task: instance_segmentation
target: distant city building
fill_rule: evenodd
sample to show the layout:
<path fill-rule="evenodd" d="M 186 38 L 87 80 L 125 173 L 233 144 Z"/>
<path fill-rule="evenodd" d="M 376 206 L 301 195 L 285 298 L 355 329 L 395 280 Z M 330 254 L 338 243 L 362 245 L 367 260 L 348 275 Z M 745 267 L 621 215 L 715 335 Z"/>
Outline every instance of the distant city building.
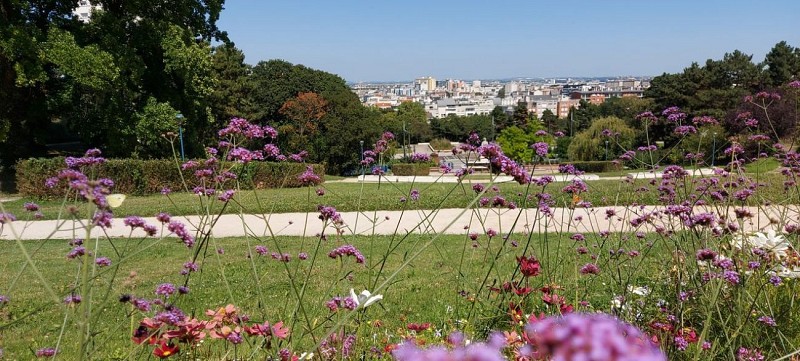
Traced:
<path fill-rule="evenodd" d="M 557 111 L 555 114 L 560 118 L 565 118 L 569 116 L 570 108 L 579 108 L 579 100 L 575 99 L 563 98 L 557 102 Z"/>
<path fill-rule="evenodd" d="M 642 97 L 644 91 L 650 84 L 650 78 L 615 77 L 611 78 L 559 78 L 541 79 L 519 78 L 505 81 L 491 80 L 466 80 L 454 79 L 438 80 L 429 76 L 417 78 L 413 82 L 387 83 L 364 83 L 352 84 L 351 88 L 364 105 L 385 109 L 395 109 L 403 102 L 411 101 L 423 104 L 429 118 L 442 118 L 451 115 L 462 116 L 488 114 L 497 106 L 508 112 L 512 112 L 519 103 L 523 103 L 541 119 L 545 111 L 549 110 L 560 118 L 568 117 L 570 109 L 579 107 L 580 99 L 595 104 L 600 104 L 611 98 L 624 97 Z"/>
<path fill-rule="evenodd" d="M 479 115 L 483 115 L 490 114 L 494 107 L 494 103 L 490 100 L 487 100 L 478 102 L 462 99 L 445 98 L 432 103 L 426 107 L 426 111 L 434 118 L 443 118 L 452 115 L 460 116 Z"/>
<path fill-rule="evenodd" d="M 99 5 L 92 5 L 91 1 L 85 0 L 80 0 L 77 7 L 73 10 L 73 14 L 82 22 L 87 23 L 90 21 L 92 12 L 94 10 L 101 10 L 103 6 Z"/>
<path fill-rule="evenodd" d="M 415 89 L 426 92 L 430 92 L 434 91 L 437 87 L 436 79 L 431 77 L 423 77 L 415 80 Z"/>
<path fill-rule="evenodd" d="M 572 93 L 570 97 L 577 100 L 586 100 L 593 104 L 602 104 L 609 98 L 632 97 L 642 97 L 644 91 L 641 89 L 637 90 L 625 90 L 603 91 L 577 91 Z"/>

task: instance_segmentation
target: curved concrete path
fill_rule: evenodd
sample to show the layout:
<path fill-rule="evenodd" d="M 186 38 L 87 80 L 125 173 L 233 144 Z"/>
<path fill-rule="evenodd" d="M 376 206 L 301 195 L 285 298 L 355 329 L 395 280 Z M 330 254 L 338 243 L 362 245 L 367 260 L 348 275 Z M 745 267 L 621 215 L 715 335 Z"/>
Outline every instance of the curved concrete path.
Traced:
<path fill-rule="evenodd" d="M 485 209 L 471 210 L 458 209 L 387 211 L 345 212 L 340 214 L 344 224 L 338 229 L 345 235 L 424 233 L 466 234 L 470 232 L 485 233 L 486 229 L 491 228 L 501 233 L 514 232 L 596 233 L 601 231 L 622 232 L 634 231 L 651 232 L 658 226 L 673 226 L 665 228 L 682 229 L 681 221 L 673 217 L 652 214 L 664 208 L 653 206 L 633 207 L 598 207 L 590 209 L 553 208 L 551 217 L 546 216 L 536 209 L 512 210 Z M 316 213 L 284 213 L 261 215 L 222 215 L 210 230 L 215 237 L 233 237 L 249 235 L 264 237 L 273 234 L 279 236 L 313 236 L 323 231 L 323 223 Z M 81 223 L 74 221 L 52 221 L 16 221 L 9 224 L 0 225 L 0 239 L 10 240 L 18 237 L 25 240 L 86 238 L 85 231 Z M 735 219 L 733 209 L 695 208 L 694 213 L 711 212 L 750 231 L 767 229 L 779 219 L 800 222 L 800 206 L 790 206 L 750 207 L 753 218 L 741 223 Z M 125 237 L 145 235 L 141 230 L 132 231 L 123 225 L 122 219 L 115 218 L 111 228 L 104 230 L 95 228 L 91 236 Z M 209 221 L 198 216 L 172 217 L 184 222 L 190 230 L 196 231 L 201 223 Z M 651 221 L 639 227 L 632 227 L 630 220 L 649 215 Z M 326 234 L 334 234 L 338 230 L 328 223 L 324 230 Z M 160 235 L 172 237 L 165 227 L 161 227 Z M 158 225 L 156 218 L 144 218 L 148 223 Z M 607 211 L 616 214 L 608 218 Z"/>

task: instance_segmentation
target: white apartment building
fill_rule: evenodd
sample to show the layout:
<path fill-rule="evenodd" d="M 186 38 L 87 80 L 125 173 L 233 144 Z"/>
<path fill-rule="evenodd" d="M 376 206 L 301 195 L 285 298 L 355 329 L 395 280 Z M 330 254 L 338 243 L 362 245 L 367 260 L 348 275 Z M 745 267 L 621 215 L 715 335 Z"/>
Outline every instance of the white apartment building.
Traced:
<path fill-rule="evenodd" d="M 477 115 L 483 115 L 490 114 L 494 107 L 494 102 L 490 99 L 482 100 L 445 98 L 432 103 L 426 106 L 426 111 L 434 118 L 443 118 L 452 115 L 462 116 Z"/>
<path fill-rule="evenodd" d="M 87 23 L 90 21 L 92 12 L 94 10 L 101 10 L 103 6 L 99 5 L 92 5 L 91 1 L 85 0 L 80 0 L 77 7 L 73 10 L 73 14 L 82 22 Z"/>

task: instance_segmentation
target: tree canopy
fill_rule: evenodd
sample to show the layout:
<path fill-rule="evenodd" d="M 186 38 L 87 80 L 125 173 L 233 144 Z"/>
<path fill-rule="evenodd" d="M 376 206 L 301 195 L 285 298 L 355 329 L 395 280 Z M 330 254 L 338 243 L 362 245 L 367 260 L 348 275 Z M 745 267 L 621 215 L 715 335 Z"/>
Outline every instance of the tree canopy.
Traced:
<path fill-rule="evenodd" d="M 216 85 L 212 67 L 210 40 L 227 43 L 227 36 L 215 25 L 223 4 L 222 0 L 141 1 L 97 1 L 103 10 L 94 11 L 89 22 L 81 22 L 71 14 L 76 1 L 45 0 L 41 1 L 0 1 L 0 97 L 4 105 L 0 111 L 0 128 L 14 133 L 15 137 L 2 137 L 6 132 L 0 131 L 0 156 L 6 165 L 22 157 L 45 154 L 45 144 L 67 141 L 81 141 L 86 147 L 100 147 L 110 156 L 127 156 L 148 147 L 138 143 L 143 139 L 150 139 L 150 135 L 138 134 L 144 128 L 163 130 L 174 127 L 172 119 L 162 124 L 141 123 L 155 112 L 162 115 L 146 122 L 164 119 L 163 113 L 168 107 L 184 114 L 188 138 L 199 139 L 209 135 L 213 117 L 209 110 L 209 97 Z M 190 150 L 198 151 L 199 146 L 190 145 Z"/>

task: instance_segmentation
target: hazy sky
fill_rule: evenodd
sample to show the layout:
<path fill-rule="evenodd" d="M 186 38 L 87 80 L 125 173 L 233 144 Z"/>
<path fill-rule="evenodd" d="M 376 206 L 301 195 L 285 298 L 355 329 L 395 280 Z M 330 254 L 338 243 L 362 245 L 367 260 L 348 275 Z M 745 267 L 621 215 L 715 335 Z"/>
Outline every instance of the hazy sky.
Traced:
<path fill-rule="evenodd" d="M 419 77 L 474 79 L 525 77 L 632 75 L 652 75 L 680 71 L 693 61 L 704 62 L 707 58 L 719 59 L 727 52 L 739 49 L 760 62 L 775 43 L 785 39 L 791 46 L 800 46 L 800 0 L 762 1 L 720 0 L 561 1 L 419 0 L 392 1 L 386 0 L 357 1 L 342 0 L 227 0 L 218 24 L 245 54 L 247 63 L 279 58 L 337 74 L 352 82 L 368 81 L 409 80 Z"/>

